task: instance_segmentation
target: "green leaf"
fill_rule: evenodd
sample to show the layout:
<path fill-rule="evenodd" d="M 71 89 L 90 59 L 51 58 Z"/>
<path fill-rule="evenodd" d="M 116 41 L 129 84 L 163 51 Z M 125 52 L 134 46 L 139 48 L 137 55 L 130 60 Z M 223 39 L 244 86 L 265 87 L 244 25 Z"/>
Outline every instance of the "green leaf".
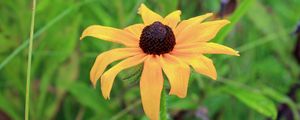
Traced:
<path fill-rule="evenodd" d="M 225 106 L 230 99 L 229 95 L 225 94 L 217 93 L 219 94 L 214 94 L 216 95 L 209 94 L 209 96 L 204 100 L 204 104 L 208 109 L 209 113 L 208 113 L 210 117 L 212 117 L 218 113 L 223 107 L 224 109 L 224 104 Z"/>
<path fill-rule="evenodd" d="M 178 96 L 172 95 L 170 96 L 168 96 L 167 99 L 167 105 L 168 103 L 167 107 L 173 110 L 175 109 L 182 110 L 197 109 L 198 107 L 198 103 L 190 97 L 187 97 L 183 99 L 176 97 Z"/>
<path fill-rule="evenodd" d="M 275 105 L 273 101 L 263 95 L 263 94 L 246 89 L 242 87 L 237 87 L 233 85 L 229 85 L 227 84 L 228 85 L 224 87 L 224 91 L 235 97 L 235 98 L 254 110 L 268 117 L 270 117 L 274 120 L 277 116 L 277 110 Z"/>
<path fill-rule="evenodd" d="M 273 89 L 266 86 L 264 86 L 262 91 L 264 92 L 262 93 L 268 96 L 278 102 L 287 104 L 291 110 L 293 114 L 295 120 L 299 120 L 300 119 L 297 108 L 296 105 L 297 107 L 296 103 L 293 102 L 289 97 L 282 94 Z"/>
<path fill-rule="evenodd" d="M 102 97 L 98 94 L 96 92 L 92 87 L 88 87 L 88 86 L 82 83 L 77 82 L 69 85 L 70 86 L 66 85 L 68 90 L 71 94 L 71 95 L 75 97 L 78 102 L 87 107 L 93 109 L 93 111 L 97 112 L 97 114 L 102 114 L 100 115 L 104 117 L 102 118 L 108 118 L 113 112 L 108 109 L 109 108 L 108 103 L 109 105 L 109 101 L 105 101 L 103 98 L 99 98 Z M 100 113 L 96 111 L 101 111 L 101 113 Z"/>

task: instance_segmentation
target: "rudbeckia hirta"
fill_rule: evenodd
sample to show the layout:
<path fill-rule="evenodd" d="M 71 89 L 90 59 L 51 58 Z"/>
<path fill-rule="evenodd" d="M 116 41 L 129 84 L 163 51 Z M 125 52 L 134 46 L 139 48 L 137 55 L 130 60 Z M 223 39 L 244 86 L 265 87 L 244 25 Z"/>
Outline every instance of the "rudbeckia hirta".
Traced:
<path fill-rule="evenodd" d="M 190 75 L 190 66 L 197 72 L 213 79 L 217 79 L 216 71 L 212 60 L 203 55 L 206 54 L 225 54 L 239 56 L 238 52 L 228 47 L 208 41 L 214 38 L 219 30 L 224 26 L 230 22 L 226 20 L 221 20 L 202 22 L 213 14 L 210 13 L 181 21 L 180 19 L 181 11 L 177 10 L 163 17 L 147 8 L 143 3 L 138 11 L 143 20 L 143 23 L 136 24 L 129 26 L 124 29 L 119 29 L 97 25 L 93 25 L 84 30 L 81 39 L 87 36 L 89 36 L 116 43 L 122 44 L 127 47 L 114 49 L 103 53 L 98 56 L 90 72 L 90 78 L 94 87 L 99 78 L 100 80 L 101 90 L 105 99 L 109 99 L 111 90 L 116 76 L 120 71 L 137 65 L 143 63 L 143 69 L 139 84 L 142 103 L 144 111 L 149 118 L 153 120 L 159 119 L 160 99 L 164 81 L 163 71 L 167 77 L 170 84 L 170 95 L 175 95 L 181 98 L 185 97 L 187 93 L 188 82 Z M 106 67 L 113 62 L 119 60 L 123 60 L 105 72 Z"/>

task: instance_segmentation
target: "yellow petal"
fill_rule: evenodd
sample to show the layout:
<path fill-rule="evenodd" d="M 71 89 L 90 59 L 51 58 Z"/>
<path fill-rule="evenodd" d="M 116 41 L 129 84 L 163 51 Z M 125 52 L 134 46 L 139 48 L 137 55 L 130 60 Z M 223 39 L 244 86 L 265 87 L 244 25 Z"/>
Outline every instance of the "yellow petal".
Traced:
<path fill-rule="evenodd" d="M 97 81 L 100 77 L 104 71 L 107 66 L 111 63 L 118 60 L 122 59 L 139 54 L 143 53 L 142 52 L 140 48 L 117 48 L 103 53 L 97 56 L 96 60 L 90 72 L 90 78 L 93 85 L 95 87 Z"/>
<path fill-rule="evenodd" d="M 138 41 L 140 39 L 140 35 L 141 35 L 143 28 L 144 30 L 145 25 L 143 24 L 136 24 L 129 26 L 124 29 L 126 30 L 133 34 L 136 38 Z"/>
<path fill-rule="evenodd" d="M 177 43 L 184 43 L 199 42 L 203 42 L 211 40 L 213 38 L 214 38 L 221 28 L 229 23 L 231 23 L 227 20 L 216 20 L 218 21 L 213 21 L 201 23 L 202 24 L 197 24 L 188 28 L 183 31 L 182 32 L 181 34 L 177 36 Z"/>
<path fill-rule="evenodd" d="M 109 99 L 109 97 L 113 83 L 115 78 L 118 73 L 125 69 L 139 64 L 143 62 L 145 58 L 146 55 L 144 54 L 140 54 L 126 59 L 122 61 L 110 69 L 101 76 L 101 90 L 103 95 L 105 99 Z"/>
<path fill-rule="evenodd" d="M 138 12 L 141 16 L 143 20 L 145 25 L 147 25 L 151 24 L 156 21 L 162 21 L 163 19 L 160 15 L 154 12 L 148 8 L 143 4 L 142 3 L 138 11 Z"/>
<path fill-rule="evenodd" d="M 181 11 L 179 10 L 177 10 L 173 12 L 168 15 L 164 18 L 163 23 L 171 28 L 173 29 L 171 30 L 175 30 L 175 28 L 180 20 Z"/>
<path fill-rule="evenodd" d="M 226 46 L 215 43 L 210 43 L 202 42 L 200 43 L 189 44 L 183 45 L 179 45 L 176 47 L 175 45 L 175 49 L 172 51 L 175 53 L 182 53 L 189 54 L 193 53 L 208 54 L 225 54 L 230 55 L 239 56 L 239 52 L 234 50 L 235 49 L 230 48 Z"/>
<path fill-rule="evenodd" d="M 173 55 L 182 60 L 193 67 L 195 70 L 195 71 L 199 73 L 207 76 L 213 79 L 214 80 L 216 80 L 217 76 L 216 70 L 212 60 L 208 58 L 203 55 L 195 54 L 175 54 Z"/>
<path fill-rule="evenodd" d="M 137 47 L 138 45 L 138 40 L 131 34 L 127 31 L 114 28 L 110 27 L 108 27 L 97 25 L 93 25 L 91 26 L 90 26 L 84 30 L 80 39 L 82 39 L 87 36 L 89 36 L 104 40 L 117 43 L 123 44 L 127 46 L 131 46 Z"/>
<path fill-rule="evenodd" d="M 190 70 L 189 66 L 180 60 L 173 56 L 168 54 L 164 54 L 160 59 L 160 62 L 164 72 L 166 75 L 170 83 L 171 89 L 169 94 L 173 95 L 177 95 L 178 97 L 183 98 L 186 96 L 187 92 L 188 82 L 190 74 Z"/>
<path fill-rule="evenodd" d="M 144 111 L 148 117 L 152 120 L 159 120 L 160 102 L 161 93 L 163 88 L 163 76 L 161 68 L 158 62 L 157 58 L 153 58 L 152 56 L 145 60 L 144 65 L 144 66 L 140 82 L 140 90 L 142 103 Z"/>
<path fill-rule="evenodd" d="M 189 27 L 194 25 L 195 24 L 200 23 L 209 17 L 213 15 L 212 13 L 207 13 L 207 14 L 191 18 L 187 20 L 184 20 L 178 24 L 178 27 L 177 25 L 175 32 L 174 30 L 175 34 L 175 35 L 179 35 L 179 33 Z"/>

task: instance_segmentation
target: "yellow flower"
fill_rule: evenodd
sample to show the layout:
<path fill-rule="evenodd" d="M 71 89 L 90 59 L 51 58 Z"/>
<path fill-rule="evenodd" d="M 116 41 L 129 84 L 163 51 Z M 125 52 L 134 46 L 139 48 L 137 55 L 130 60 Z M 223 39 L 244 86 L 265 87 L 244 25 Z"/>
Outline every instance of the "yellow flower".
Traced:
<path fill-rule="evenodd" d="M 181 11 L 177 10 L 169 14 L 164 18 L 149 9 L 143 4 L 140 7 L 138 12 L 141 16 L 144 23 L 135 24 L 127 27 L 124 29 L 119 29 L 97 25 L 93 25 L 84 30 L 81 39 L 87 36 L 98 38 L 104 40 L 122 44 L 126 46 L 126 48 L 118 48 L 103 53 L 98 56 L 90 72 L 90 78 L 94 87 L 99 77 L 101 80 L 101 87 L 102 93 L 105 99 L 109 99 L 110 92 L 116 75 L 121 71 L 127 68 L 143 63 L 143 69 L 140 81 L 140 91 L 142 103 L 144 111 L 149 118 L 153 120 L 159 119 L 160 101 L 161 94 L 163 87 L 163 75 L 162 71 L 165 73 L 169 81 L 171 88 L 169 94 L 184 98 L 187 93 L 188 82 L 190 74 L 190 66 L 193 67 L 196 72 L 207 76 L 215 80 L 217 77 L 215 68 L 212 60 L 204 56 L 203 54 L 225 54 L 239 56 L 238 52 L 228 47 L 219 44 L 208 42 L 210 40 L 215 37 L 218 31 L 224 26 L 230 22 L 226 20 L 219 20 L 206 22 L 202 22 L 213 14 L 210 13 L 181 21 L 180 18 Z M 109 64 L 120 59 L 125 59 L 119 63 L 104 73 L 104 71 Z"/>

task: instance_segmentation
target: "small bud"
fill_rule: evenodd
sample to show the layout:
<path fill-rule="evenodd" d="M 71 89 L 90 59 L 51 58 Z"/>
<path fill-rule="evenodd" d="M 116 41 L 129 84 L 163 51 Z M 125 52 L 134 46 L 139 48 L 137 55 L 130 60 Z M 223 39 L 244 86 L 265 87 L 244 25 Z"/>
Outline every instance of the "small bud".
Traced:
<path fill-rule="evenodd" d="M 298 63 L 300 64 L 300 23 L 299 23 L 295 31 L 296 37 L 297 35 L 297 40 L 294 50 L 294 56 Z"/>
<path fill-rule="evenodd" d="M 221 0 L 220 10 L 218 14 L 218 17 L 223 18 L 233 13 L 236 8 L 237 4 L 237 0 Z"/>
<path fill-rule="evenodd" d="M 295 31 L 295 34 L 300 35 L 300 22 L 299 22 Z"/>
<path fill-rule="evenodd" d="M 208 109 L 205 107 L 199 107 L 196 112 L 197 113 L 195 113 L 197 118 L 201 118 L 203 120 L 209 120 L 208 113 Z"/>

